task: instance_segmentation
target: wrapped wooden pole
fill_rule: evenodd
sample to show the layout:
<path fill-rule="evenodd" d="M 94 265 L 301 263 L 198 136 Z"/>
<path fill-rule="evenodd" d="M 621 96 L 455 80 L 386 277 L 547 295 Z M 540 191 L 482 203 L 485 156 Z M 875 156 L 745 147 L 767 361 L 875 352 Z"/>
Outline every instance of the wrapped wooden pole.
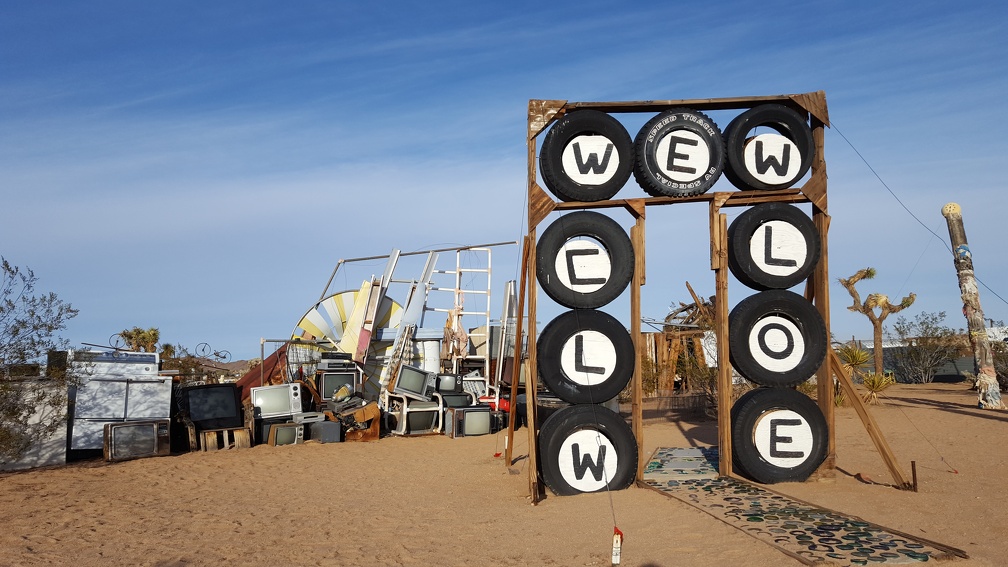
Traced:
<path fill-rule="evenodd" d="M 980 305 L 979 294 L 971 255 L 965 233 L 960 206 L 955 203 L 948 203 L 941 210 L 947 221 L 963 304 L 963 311 L 966 318 L 970 341 L 974 355 L 978 396 L 978 406 L 983 409 L 1004 409 L 996 376 L 990 344 L 986 331 L 984 316 Z"/>

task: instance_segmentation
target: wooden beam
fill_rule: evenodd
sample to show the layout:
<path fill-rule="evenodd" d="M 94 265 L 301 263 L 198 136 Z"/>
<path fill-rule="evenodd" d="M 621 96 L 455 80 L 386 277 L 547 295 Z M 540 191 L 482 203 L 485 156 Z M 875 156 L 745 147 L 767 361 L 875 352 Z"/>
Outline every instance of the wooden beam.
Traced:
<path fill-rule="evenodd" d="M 560 114 L 561 114 L 567 101 L 563 100 L 544 100 L 530 99 L 528 106 L 528 121 L 527 140 L 531 141 L 543 131 L 550 122 Z"/>
<path fill-rule="evenodd" d="M 727 218 L 712 201 L 710 209 L 711 266 L 715 273 L 715 322 L 717 339 L 717 399 L 719 454 L 719 476 L 729 478 L 733 474 L 732 457 L 731 420 L 730 414 L 733 388 L 729 358 L 728 334 L 728 277 L 727 254 Z"/>
<path fill-rule="evenodd" d="M 832 363 L 832 369 L 847 397 L 851 402 L 876 448 L 890 472 L 898 488 L 908 490 L 912 488 L 912 483 L 899 466 L 893 453 L 856 389 L 852 380 L 844 368 L 835 351 L 830 348 L 829 353 Z"/>
<path fill-rule="evenodd" d="M 512 465 L 515 427 L 517 406 L 517 392 L 521 375 L 523 342 L 521 338 L 524 331 L 524 313 L 526 289 L 526 280 L 529 270 L 530 237 L 525 235 L 523 243 L 521 260 L 519 292 L 517 300 L 517 317 L 515 335 L 516 336 L 509 403 L 509 415 L 505 454 L 505 464 L 507 468 Z"/>
<path fill-rule="evenodd" d="M 645 468 L 643 423 L 642 414 L 642 398 L 643 394 L 641 364 L 642 360 L 641 319 L 641 307 L 640 288 L 643 284 L 644 274 L 644 215 L 638 215 L 634 226 L 629 230 L 634 253 L 634 270 L 632 276 L 630 291 L 631 308 L 630 313 L 630 332 L 634 347 L 635 364 L 632 379 L 632 430 L 636 439 L 637 463 L 636 481 L 643 482 L 644 466 Z"/>
<path fill-rule="evenodd" d="M 670 100 L 627 101 L 621 102 L 575 102 L 566 104 L 566 110 L 583 109 L 593 109 L 608 112 L 656 112 L 670 108 L 683 106 L 694 109 L 705 110 L 744 109 L 766 103 L 776 103 L 794 106 L 803 107 L 807 100 L 815 100 L 822 91 L 817 93 L 787 94 L 765 96 Z M 825 102 L 823 93 L 823 110 Z"/>

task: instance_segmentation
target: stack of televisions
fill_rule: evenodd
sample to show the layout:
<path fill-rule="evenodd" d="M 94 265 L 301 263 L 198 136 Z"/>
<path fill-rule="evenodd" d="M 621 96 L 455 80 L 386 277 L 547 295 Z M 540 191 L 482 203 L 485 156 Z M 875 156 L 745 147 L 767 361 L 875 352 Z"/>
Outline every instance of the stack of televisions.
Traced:
<path fill-rule="evenodd" d="M 496 433 L 506 425 L 506 414 L 482 400 L 486 387 L 483 377 L 475 373 L 464 375 L 428 371 L 421 367 L 403 364 L 389 384 L 386 419 L 389 431 L 396 435 L 443 434 L 453 438 Z"/>
<path fill-rule="evenodd" d="M 599 308 L 622 294 L 634 272 L 634 251 L 626 232 L 609 217 L 586 209 L 562 215 L 542 232 L 536 255 L 536 276 L 545 294 L 571 310 L 547 324 L 537 344 L 539 375 L 549 391 L 570 406 L 553 413 L 540 425 L 539 442 L 543 480 L 557 495 L 624 487 L 632 481 L 637 463 L 635 440 L 624 420 L 598 404 L 618 395 L 634 372 L 635 352 L 625 329 Z M 810 303 L 785 289 L 808 277 L 819 256 L 818 233 L 799 208 L 771 202 L 754 207 L 734 222 L 729 251 L 730 269 L 741 282 L 762 291 L 741 303 L 731 314 L 729 343 L 732 362 L 742 375 L 764 387 L 746 396 L 732 409 L 735 457 L 744 473 L 760 480 L 799 477 L 822 462 L 822 415 L 811 401 L 789 387 L 812 376 L 826 347 L 822 319 Z M 539 155 L 539 170 L 546 188 L 562 201 L 595 202 L 612 198 L 633 175 L 640 187 L 651 196 L 681 198 L 705 193 L 723 175 L 741 190 L 773 190 L 790 188 L 809 172 L 816 148 L 805 110 L 775 103 L 755 105 L 733 118 L 724 133 L 707 115 L 689 108 L 669 108 L 648 120 L 632 141 L 624 126 L 608 112 L 577 108 L 562 112 L 546 134 Z"/>

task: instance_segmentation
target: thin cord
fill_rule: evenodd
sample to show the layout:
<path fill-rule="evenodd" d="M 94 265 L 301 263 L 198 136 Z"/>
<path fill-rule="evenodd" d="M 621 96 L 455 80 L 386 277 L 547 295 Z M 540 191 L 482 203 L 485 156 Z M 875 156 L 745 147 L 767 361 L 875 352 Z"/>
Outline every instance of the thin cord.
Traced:
<path fill-rule="evenodd" d="M 902 291 L 906 286 L 910 278 L 913 274 L 926 253 L 929 247 L 930 243 L 933 239 L 929 239 L 925 245 L 924 249 L 918 258 L 913 267 L 908 274 L 906 278 L 897 292 L 896 296 L 899 297 L 902 293 Z"/>
<path fill-rule="evenodd" d="M 931 441 L 916 425 L 903 410 L 899 405 L 894 405 L 904 417 L 913 427 L 918 433 L 934 450 L 941 460 L 949 469 L 953 474 L 958 474 L 958 470 L 949 463 L 938 449 Z M 893 399 L 881 392 L 878 394 L 888 399 L 886 400 L 895 401 Z"/>
<path fill-rule="evenodd" d="M 932 230 L 911 211 L 885 182 L 851 142 L 846 137 L 837 127 L 835 122 L 831 121 L 830 127 L 840 135 L 872 173 L 881 184 L 908 214 L 915 220 L 928 232 L 943 244 L 950 254 L 954 254 L 949 244 Z M 974 273 L 974 279 L 992 294 L 1008 306 L 1008 302 L 978 277 Z"/>

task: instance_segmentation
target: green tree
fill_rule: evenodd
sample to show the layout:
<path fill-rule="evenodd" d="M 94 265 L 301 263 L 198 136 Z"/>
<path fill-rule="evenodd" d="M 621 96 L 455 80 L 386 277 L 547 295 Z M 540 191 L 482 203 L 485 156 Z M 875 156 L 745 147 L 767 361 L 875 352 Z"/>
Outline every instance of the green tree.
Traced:
<path fill-rule="evenodd" d="M 0 356 L 0 457 L 12 460 L 19 458 L 33 443 L 49 437 L 62 425 L 67 405 L 66 392 L 75 377 L 67 371 L 52 372 L 45 380 L 27 380 L 22 377 L 11 375 L 11 368 L 26 365 L 43 366 L 49 353 L 67 349 L 67 342 L 56 335 L 79 313 L 68 303 L 62 301 L 53 293 L 34 295 L 38 279 L 30 269 L 13 266 L 0 256 Z M 38 423 L 32 423 L 32 416 L 38 413 L 44 416 Z"/>
<path fill-rule="evenodd" d="M 156 352 L 160 334 L 159 329 L 155 327 L 145 329 L 138 327 L 134 327 L 129 330 L 123 330 L 118 334 L 125 340 L 128 350 L 139 352 Z"/>
<path fill-rule="evenodd" d="M 853 303 L 847 310 L 861 313 L 868 317 L 873 326 L 874 361 L 875 375 L 883 376 L 883 324 L 888 315 L 899 312 L 913 304 L 916 297 L 915 293 L 911 293 L 902 299 L 900 303 L 895 305 L 890 303 L 887 295 L 874 293 L 867 296 L 863 303 L 855 286 L 860 280 L 873 278 L 876 273 L 874 268 L 869 267 L 858 271 L 849 278 L 839 278 L 839 282 L 847 289 L 853 299 Z M 874 311 L 878 309 L 878 314 Z"/>
<path fill-rule="evenodd" d="M 894 361 L 900 376 L 912 382 L 927 383 L 932 382 L 937 370 L 946 363 L 955 359 L 964 345 L 962 339 L 962 334 L 942 324 L 946 315 L 944 311 L 936 313 L 923 312 L 917 315 L 911 320 L 900 315 L 893 327 L 893 332 L 903 346 L 894 353 Z"/>

